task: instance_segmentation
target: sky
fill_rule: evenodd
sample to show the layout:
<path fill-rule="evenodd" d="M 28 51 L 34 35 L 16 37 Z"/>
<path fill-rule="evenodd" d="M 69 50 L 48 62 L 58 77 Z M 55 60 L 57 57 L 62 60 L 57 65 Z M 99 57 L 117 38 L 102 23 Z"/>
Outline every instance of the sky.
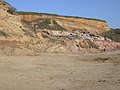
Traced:
<path fill-rule="evenodd" d="M 4 0 L 6 1 L 11 4 L 11 5 L 17 9 L 17 11 L 27 11 L 36 12 L 49 13 L 62 15 L 75 16 L 90 18 L 95 18 L 107 21 L 108 25 L 112 28 L 120 28 L 120 0 Z"/>

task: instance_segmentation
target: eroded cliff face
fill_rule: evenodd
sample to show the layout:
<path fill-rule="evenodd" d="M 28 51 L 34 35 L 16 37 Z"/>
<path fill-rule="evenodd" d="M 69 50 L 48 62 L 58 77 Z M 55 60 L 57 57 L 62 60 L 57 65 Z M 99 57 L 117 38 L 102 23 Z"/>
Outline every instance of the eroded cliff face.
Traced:
<path fill-rule="evenodd" d="M 22 14 L 18 14 L 15 12 L 11 11 L 12 6 L 4 2 L 0 2 L 0 55 L 38 55 L 42 52 L 46 53 L 64 53 L 77 54 L 85 52 L 98 52 L 104 50 L 110 50 L 120 46 L 120 43 L 116 43 L 107 38 L 105 38 L 101 36 L 95 35 L 108 30 L 109 30 L 109 28 L 106 22 L 99 20 L 90 20 L 83 18 L 64 17 L 62 16 L 50 15 L 36 14 Z"/>
<path fill-rule="evenodd" d="M 10 8 L 10 6 L 8 4 L 4 3 L 1 2 L 0 5 L 1 9 L 0 7 L 0 35 L 4 38 L 6 39 L 8 37 L 17 36 L 18 34 L 18 36 L 23 34 L 22 31 L 22 29 L 23 27 L 19 16 L 15 15 L 13 15 L 7 12 Z"/>
<path fill-rule="evenodd" d="M 50 18 L 55 20 L 59 25 L 63 27 L 67 30 L 71 32 L 87 32 L 87 31 L 94 34 L 98 34 L 102 33 L 106 31 L 109 31 L 110 30 L 108 25 L 105 21 L 99 20 L 93 20 L 82 18 L 67 17 L 61 16 L 48 15 L 40 14 L 41 15 L 36 14 L 30 15 L 32 14 L 22 13 L 24 14 L 19 14 L 19 17 L 20 15 L 22 21 L 26 21 L 30 22 L 37 19 L 41 19 L 42 17 L 42 19 L 46 18 Z"/>

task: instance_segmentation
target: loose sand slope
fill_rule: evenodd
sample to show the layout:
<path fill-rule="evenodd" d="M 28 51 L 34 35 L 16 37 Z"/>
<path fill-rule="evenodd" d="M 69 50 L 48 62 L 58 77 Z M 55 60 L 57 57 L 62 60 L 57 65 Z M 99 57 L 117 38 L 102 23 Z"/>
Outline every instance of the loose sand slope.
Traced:
<path fill-rule="evenodd" d="M 109 52 L 98 54 L 86 54 L 77 56 L 71 55 L 64 55 L 46 54 L 42 54 L 39 56 L 28 56 L 18 57 L 14 56 L 10 57 L 0 57 L 0 90 L 119 90 L 120 88 L 120 51 L 115 51 L 113 52 Z"/>

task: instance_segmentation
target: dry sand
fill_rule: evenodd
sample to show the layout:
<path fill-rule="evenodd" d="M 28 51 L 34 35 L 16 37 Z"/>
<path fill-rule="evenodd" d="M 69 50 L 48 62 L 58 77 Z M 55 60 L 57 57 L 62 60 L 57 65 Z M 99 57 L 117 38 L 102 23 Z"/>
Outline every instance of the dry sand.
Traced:
<path fill-rule="evenodd" d="M 69 55 L 49 54 L 42 54 L 39 56 L 8 56 L 10 57 L 4 56 L 0 57 L 0 90 L 120 90 L 120 52 L 119 50 L 117 51 L 108 52 L 96 54 L 89 54 L 73 55 Z"/>

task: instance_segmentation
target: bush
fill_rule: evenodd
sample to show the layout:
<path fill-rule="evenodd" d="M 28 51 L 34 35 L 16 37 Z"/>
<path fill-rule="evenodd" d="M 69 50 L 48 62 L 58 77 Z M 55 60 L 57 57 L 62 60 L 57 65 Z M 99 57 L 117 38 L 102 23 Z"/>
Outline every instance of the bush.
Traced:
<path fill-rule="evenodd" d="M 5 32 L 1 30 L 0 32 L 0 36 L 8 37 L 9 35 Z"/>
<path fill-rule="evenodd" d="M 38 27 L 35 29 L 42 29 L 55 30 L 61 31 L 62 30 L 66 30 L 66 29 L 58 24 L 54 19 L 50 18 L 39 18 L 41 19 L 37 19 L 30 22 L 30 23 L 33 22 L 37 22 Z M 52 24 L 52 26 L 48 25 L 51 24 Z M 52 20 L 52 21 L 51 22 L 51 20 Z"/>
<path fill-rule="evenodd" d="M 11 14 L 16 14 L 16 8 L 12 7 L 8 10 L 6 11 Z"/>

